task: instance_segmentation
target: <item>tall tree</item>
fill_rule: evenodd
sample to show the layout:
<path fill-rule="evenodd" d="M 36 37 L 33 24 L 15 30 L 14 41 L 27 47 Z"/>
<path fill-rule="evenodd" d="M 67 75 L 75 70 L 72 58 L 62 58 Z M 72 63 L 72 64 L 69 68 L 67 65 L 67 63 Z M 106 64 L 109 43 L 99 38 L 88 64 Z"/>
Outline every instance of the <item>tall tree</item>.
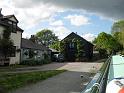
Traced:
<path fill-rule="evenodd" d="M 44 29 L 42 30 L 37 33 L 36 32 L 36 36 L 39 40 L 41 42 L 47 46 L 49 46 L 59 40 L 58 38 L 51 30 L 47 29 Z"/>
<path fill-rule="evenodd" d="M 5 29 L 3 32 L 2 38 L 0 38 L 0 51 L 5 58 L 11 54 L 14 50 L 13 47 L 13 43 L 11 39 L 10 40 L 10 36 L 11 32 L 10 29 Z"/>
<path fill-rule="evenodd" d="M 56 50 L 60 51 L 60 41 L 57 41 L 51 45 L 50 44 L 50 48 L 56 49 Z"/>
<path fill-rule="evenodd" d="M 102 32 L 102 34 L 101 32 L 95 40 L 94 43 L 95 43 L 98 50 L 102 50 L 101 49 L 103 50 L 107 50 L 108 55 L 109 54 L 113 52 L 114 51 L 118 51 L 120 49 L 120 45 L 117 41 L 117 40 L 112 37 L 113 36 L 104 32 Z"/>
<path fill-rule="evenodd" d="M 120 21 L 115 22 L 112 27 L 111 33 L 114 34 L 116 32 L 120 32 L 124 30 L 124 20 L 120 20 Z"/>
<path fill-rule="evenodd" d="M 123 49 L 124 47 L 124 20 L 120 20 L 120 21 L 115 22 L 112 27 L 112 32 L 111 30 L 113 37 L 117 40 L 119 41 L 117 42 L 121 42 L 119 43 L 123 45 Z"/>

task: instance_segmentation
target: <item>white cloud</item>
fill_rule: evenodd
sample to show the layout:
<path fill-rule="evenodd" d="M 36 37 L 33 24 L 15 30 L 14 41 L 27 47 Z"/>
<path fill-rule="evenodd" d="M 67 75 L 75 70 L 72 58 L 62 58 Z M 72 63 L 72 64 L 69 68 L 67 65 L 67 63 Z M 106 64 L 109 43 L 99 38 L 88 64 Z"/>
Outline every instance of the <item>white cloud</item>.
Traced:
<path fill-rule="evenodd" d="M 19 21 L 19 25 L 22 29 L 26 30 L 30 28 L 34 27 L 42 21 L 46 20 L 50 20 L 48 19 L 56 13 L 54 12 L 58 12 L 59 10 L 61 11 L 62 9 L 52 5 L 45 4 L 41 2 L 38 2 L 34 3 L 34 1 L 30 0 L 25 0 L 27 1 L 23 0 L 0 0 L 0 4 L 1 8 L 3 8 L 2 12 L 4 15 L 8 15 L 13 14 L 16 16 Z"/>
<path fill-rule="evenodd" d="M 90 23 L 89 20 L 89 18 L 82 15 L 67 15 L 69 16 L 65 17 L 65 19 L 69 19 L 72 25 L 79 26 L 86 25 Z"/>
<path fill-rule="evenodd" d="M 87 40 L 89 41 L 93 41 L 96 37 L 96 35 L 89 33 L 85 34 L 83 34 L 82 37 Z"/>
<path fill-rule="evenodd" d="M 31 8 L 27 8 L 23 9 L 24 8 L 19 9 L 21 8 L 17 9 L 16 14 L 17 18 L 20 20 L 21 24 L 20 23 L 21 27 L 29 28 L 33 27 L 37 24 L 38 24 L 42 21 L 47 20 L 53 15 L 54 15 L 55 12 L 58 11 L 54 6 L 51 6 L 49 7 L 45 5 L 40 4 L 42 5 L 35 7 Z"/>
<path fill-rule="evenodd" d="M 22 34 L 22 38 L 30 38 L 30 36 L 33 35 L 26 32 L 23 32 Z"/>
<path fill-rule="evenodd" d="M 0 8 L 2 8 L 2 13 L 6 15 L 13 14 L 14 14 L 14 9 L 11 2 L 8 0 L 0 0 Z"/>
<path fill-rule="evenodd" d="M 56 35 L 57 36 L 58 36 L 60 40 L 64 38 L 69 34 L 71 33 L 71 31 L 65 27 L 63 26 L 58 26 L 54 27 L 50 27 L 49 29 L 51 29 Z"/>
<path fill-rule="evenodd" d="M 115 19 L 124 19 L 124 14 L 123 9 L 124 11 L 124 7 L 123 3 L 124 5 L 124 0 L 31 0 L 35 2 L 36 1 L 43 2 L 41 3 L 47 4 L 45 3 L 52 5 L 54 5 L 65 8 L 66 9 L 77 9 L 86 10 L 86 11 L 91 13 L 92 11 L 92 13 L 101 14 L 103 16 L 104 16 Z"/>
<path fill-rule="evenodd" d="M 50 24 L 52 26 L 63 26 L 63 21 L 62 20 L 58 20 L 56 21 L 51 21 Z"/>

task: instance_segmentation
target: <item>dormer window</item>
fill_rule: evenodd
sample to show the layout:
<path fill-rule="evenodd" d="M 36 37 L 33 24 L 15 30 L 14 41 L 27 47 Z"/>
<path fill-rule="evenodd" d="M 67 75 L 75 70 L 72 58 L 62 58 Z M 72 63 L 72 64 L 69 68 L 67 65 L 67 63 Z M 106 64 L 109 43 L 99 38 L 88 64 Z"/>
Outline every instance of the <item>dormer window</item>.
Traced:
<path fill-rule="evenodd" d="M 12 33 L 16 33 L 17 27 L 17 23 L 13 21 L 9 21 L 8 23 L 10 24 L 10 28 Z"/>

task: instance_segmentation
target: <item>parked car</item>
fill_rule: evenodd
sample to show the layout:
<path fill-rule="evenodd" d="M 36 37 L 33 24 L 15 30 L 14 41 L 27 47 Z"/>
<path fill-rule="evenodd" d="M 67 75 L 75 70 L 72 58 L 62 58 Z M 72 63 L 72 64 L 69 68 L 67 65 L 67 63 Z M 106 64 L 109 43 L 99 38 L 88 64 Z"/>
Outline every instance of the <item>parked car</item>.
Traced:
<path fill-rule="evenodd" d="M 58 54 L 58 61 L 60 62 L 64 62 L 64 55 L 62 54 Z"/>

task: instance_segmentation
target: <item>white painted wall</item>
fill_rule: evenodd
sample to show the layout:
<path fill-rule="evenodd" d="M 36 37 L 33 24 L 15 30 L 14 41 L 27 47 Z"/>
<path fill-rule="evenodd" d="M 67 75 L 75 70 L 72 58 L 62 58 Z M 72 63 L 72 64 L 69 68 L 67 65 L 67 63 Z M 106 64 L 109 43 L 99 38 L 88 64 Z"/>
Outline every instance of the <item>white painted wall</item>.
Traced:
<path fill-rule="evenodd" d="M 10 36 L 14 44 L 15 47 L 16 45 L 16 49 L 21 49 L 21 45 L 20 47 L 21 43 L 21 32 L 19 31 L 16 32 L 18 33 L 11 33 L 11 36 Z M 14 57 L 10 57 L 10 64 L 19 64 L 20 62 L 20 52 L 16 52 L 16 56 Z"/>
<path fill-rule="evenodd" d="M 21 32 L 19 31 L 16 32 L 18 33 L 11 33 L 11 36 L 10 37 L 14 44 L 15 47 L 16 45 L 16 49 L 20 49 L 21 48 L 20 44 L 21 46 Z M 16 52 L 16 53 L 15 57 L 10 57 L 10 64 L 16 64 L 20 63 L 20 52 Z M 4 29 L 6 29 L 2 26 L 0 26 L 0 36 L 2 36 L 3 32 Z"/>
<path fill-rule="evenodd" d="M 17 20 L 13 17 L 12 17 L 8 19 L 15 22 L 17 22 Z"/>
<path fill-rule="evenodd" d="M 2 36 L 4 28 L 3 26 L 0 26 L 0 36 L 2 39 Z"/>

